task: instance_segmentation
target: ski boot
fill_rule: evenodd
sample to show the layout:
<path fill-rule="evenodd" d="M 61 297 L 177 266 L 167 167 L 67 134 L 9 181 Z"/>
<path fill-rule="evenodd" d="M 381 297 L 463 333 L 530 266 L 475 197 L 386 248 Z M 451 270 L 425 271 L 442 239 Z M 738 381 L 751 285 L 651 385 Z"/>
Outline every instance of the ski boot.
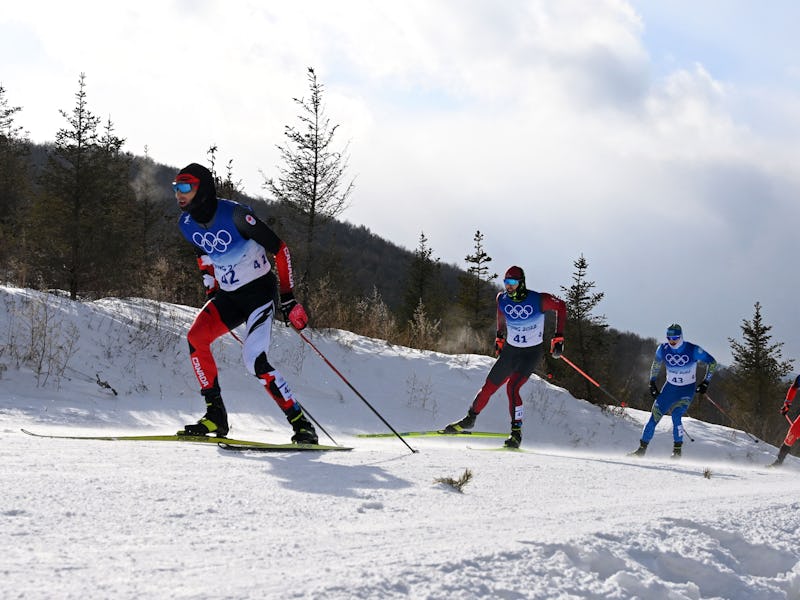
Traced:
<path fill-rule="evenodd" d="M 791 447 L 783 443 L 781 447 L 780 447 L 778 456 L 774 462 L 767 466 L 771 467 L 778 467 L 782 466 L 785 458 L 788 454 L 791 448 Z"/>
<path fill-rule="evenodd" d="M 445 433 L 452 434 L 460 433 L 465 430 L 469 430 L 474 427 L 476 419 L 478 413 L 475 413 L 472 408 L 470 408 L 467 415 L 460 420 L 447 425 L 443 430 Z"/>
<path fill-rule="evenodd" d="M 509 438 L 505 440 L 504 445 L 507 448 L 519 448 L 521 444 L 522 434 L 522 426 L 521 422 L 512 422 L 511 432 Z"/>
<path fill-rule="evenodd" d="M 294 434 L 291 438 L 292 443 L 301 444 L 318 444 L 318 436 L 312 424 L 306 417 L 299 405 L 295 404 L 290 410 L 286 412 L 287 419 L 293 428 Z"/>
<path fill-rule="evenodd" d="M 219 389 L 210 389 L 201 392 L 204 397 L 207 408 L 206 414 L 195 424 L 186 425 L 183 430 L 177 432 L 177 435 L 181 435 L 204 436 L 210 433 L 215 433 L 216 436 L 221 438 L 226 436 L 229 431 L 229 427 L 227 417 L 227 413 Z"/>
<path fill-rule="evenodd" d="M 682 442 L 674 442 L 673 451 L 671 457 L 673 459 L 677 459 L 681 458 L 682 448 Z"/>
<path fill-rule="evenodd" d="M 644 456 L 647 450 L 648 442 L 643 442 L 645 441 L 640 440 L 640 447 L 636 450 L 627 455 L 632 456 L 640 457 Z"/>

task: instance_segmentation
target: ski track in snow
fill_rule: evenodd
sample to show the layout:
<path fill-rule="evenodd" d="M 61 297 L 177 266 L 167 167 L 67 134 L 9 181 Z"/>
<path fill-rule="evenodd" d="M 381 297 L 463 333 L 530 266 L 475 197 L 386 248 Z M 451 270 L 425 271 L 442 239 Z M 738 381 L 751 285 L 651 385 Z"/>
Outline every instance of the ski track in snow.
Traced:
<path fill-rule="evenodd" d="M 0 387 L 0 570 L 4 598 L 483 598 L 800 599 L 800 555 L 795 544 L 800 528 L 798 461 L 791 456 L 782 470 L 765 469 L 777 449 L 728 429 L 688 419 L 687 428 L 696 441 L 686 443 L 683 460 L 670 461 L 671 427 L 662 422 L 645 460 L 625 456 L 636 444 L 647 413 L 629 410 L 624 418 L 603 412 L 536 378 L 526 385 L 525 453 L 485 452 L 467 447 L 495 447 L 502 440 L 406 438 L 419 452 L 413 455 L 397 438 L 357 439 L 358 432 L 386 430 L 380 421 L 290 330 L 275 325 L 272 355 L 301 400 L 338 443 L 356 447 L 352 452 L 275 454 L 232 453 L 207 444 L 36 439 L 20 432 L 21 427 L 40 433 L 108 435 L 170 433 L 202 411 L 182 338 L 195 310 L 184 307 L 108 299 L 80 305 L 56 300 L 49 308 L 62 330 L 72 322 L 78 331 L 77 347 L 63 376 L 44 382 L 30 369 L 1 354 Z M 434 428 L 461 416 L 492 362 L 488 357 L 452 356 L 394 347 L 345 332 L 311 332 L 314 342 L 398 431 Z M 274 405 L 240 365 L 236 341 L 217 341 L 221 378 L 235 438 L 286 441 L 290 430 Z M 42 297 L 32 292 L 0 287 L 0 332 L 24 339 L 24 316 Z M 478 420 L 480 430 L 507 430 L 506 396 L 498 393 Z M 460 493 L 435 479 L 460 476 L 468 468 L 474 476 Z M 119 396 L 97 385 L 96 376 L 112 384 Z"/>

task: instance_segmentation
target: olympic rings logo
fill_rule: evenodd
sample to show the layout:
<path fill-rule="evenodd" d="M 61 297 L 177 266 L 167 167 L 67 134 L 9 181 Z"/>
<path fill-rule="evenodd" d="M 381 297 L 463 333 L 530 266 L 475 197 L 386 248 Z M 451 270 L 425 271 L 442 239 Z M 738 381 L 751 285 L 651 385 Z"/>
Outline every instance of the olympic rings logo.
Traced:
<path fill-rule="evenodd" d="M 534 308 L 528 305 L 508 305 L 504 307 L 504 311 L 507 315 L 513 319 L 517 319 L 526 318 L 532 315 Z"/>
<path fill-rule="evenodd" d="M 669 354 L 665 356 L 665 361 L 671 366 L 684 366 L 689 363 L 690 359 L 688 355 L 684 354 L 680 355 Z"/>
<path fill-rule="evenodd" d="M 224 229 L 218 232 L 209 232 L 203 233 L 199 232 L 195 232 L 192 237 L 194 243 L 208 253 L 214 252 L 221 253 L 226 251 L 233 239 L 230 233 Z"/>

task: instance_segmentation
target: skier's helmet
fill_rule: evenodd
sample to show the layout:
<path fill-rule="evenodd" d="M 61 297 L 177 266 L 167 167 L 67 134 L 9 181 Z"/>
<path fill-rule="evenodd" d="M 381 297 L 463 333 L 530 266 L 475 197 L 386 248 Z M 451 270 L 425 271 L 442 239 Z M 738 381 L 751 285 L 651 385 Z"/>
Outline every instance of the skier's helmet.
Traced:
<path fill-rule="evenodd" d="M 211 172 L 205 167 L 196 163 L 191 163 L 179 171 L 174 180 L 174 183 L 186 182 L 198 184 L 196 194 L 189 205 L 182 209 L 189 212 L 196 221 L 200 223 L 208 223 L 216 212 L 217 204 L 217 195 L 213 176 Z"/>
<path fill-rule="evenodd" d="M 667 339 L 672 340 L 680 339 L 682 336 L 682 329 L 680 325 L 676 323 L 674 323 L 667 328 L 666 335 Z"/>
<path fill-rule="evenodd" d="M 524 299 L 527 295 L 527 290 L 525 284 L 525 275 L 523 269 L 517 266 L 511 266 L 506 272 L 504 276 L 504 285 L 517 285 L 517 288 L 512 292 L 507 292 L 509 296 L 512 300 L 519 300 Z"/>

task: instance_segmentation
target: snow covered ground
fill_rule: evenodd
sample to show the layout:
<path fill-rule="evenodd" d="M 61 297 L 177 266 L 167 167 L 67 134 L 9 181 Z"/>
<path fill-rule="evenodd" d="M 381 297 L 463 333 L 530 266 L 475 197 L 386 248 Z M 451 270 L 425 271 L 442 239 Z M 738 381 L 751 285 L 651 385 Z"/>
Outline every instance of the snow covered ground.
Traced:
<path fill-rule="evenodd" d="M 274 327 L 272 362 L 279 367 L 308 411 L 337 443 L 355 447 L 352 452 L 263 454 L 231 453 L 212 445 L 160 442 L 84 441 L 34 438 L 21 433 L 21 427 L 47 434 L 170 434 L 204 412 L 183 339 L 195 309 L 140 300 L 106 300 L 83 304 L 0 286 L 0 576 L 3 598 L 342 598 L 513 598 L 769 599 L 800 598 L 800 482 L 797 459 L 790 457 L 782 470 L 766 469 L 777 449 L 733 430 L 688 419 L 684 459 L 671 461 L 671 424 L 661 422 L 646 460 L 630 458 L 648 413 L 630 410 L 622 416 L 598 409 L 536 378 L 525 385 L 524 453 L 494 452 L 500 440 L 405 438 L 416 454 L 396 438 L 356 438 L 357 433 L 388 431 L 377 417 L 297 334 L 279 324 Z M 397 431 L 437 428 L 463 415 L 492 362 L 491 357 L 445 355 L 406 349 L 347 333 L 306 330 L 311 340 Z M 287 442 L 291 431 L 276 406 L 241 365 L 238 342 L 230 335 L 215 344 L 234 438 Z M 506 394 L 500 391 L 479 418 L 476 429 L 507 432 Z M 468 468 L 474 476 L 461 493 L 435 480 L 460 477 Z"/>

